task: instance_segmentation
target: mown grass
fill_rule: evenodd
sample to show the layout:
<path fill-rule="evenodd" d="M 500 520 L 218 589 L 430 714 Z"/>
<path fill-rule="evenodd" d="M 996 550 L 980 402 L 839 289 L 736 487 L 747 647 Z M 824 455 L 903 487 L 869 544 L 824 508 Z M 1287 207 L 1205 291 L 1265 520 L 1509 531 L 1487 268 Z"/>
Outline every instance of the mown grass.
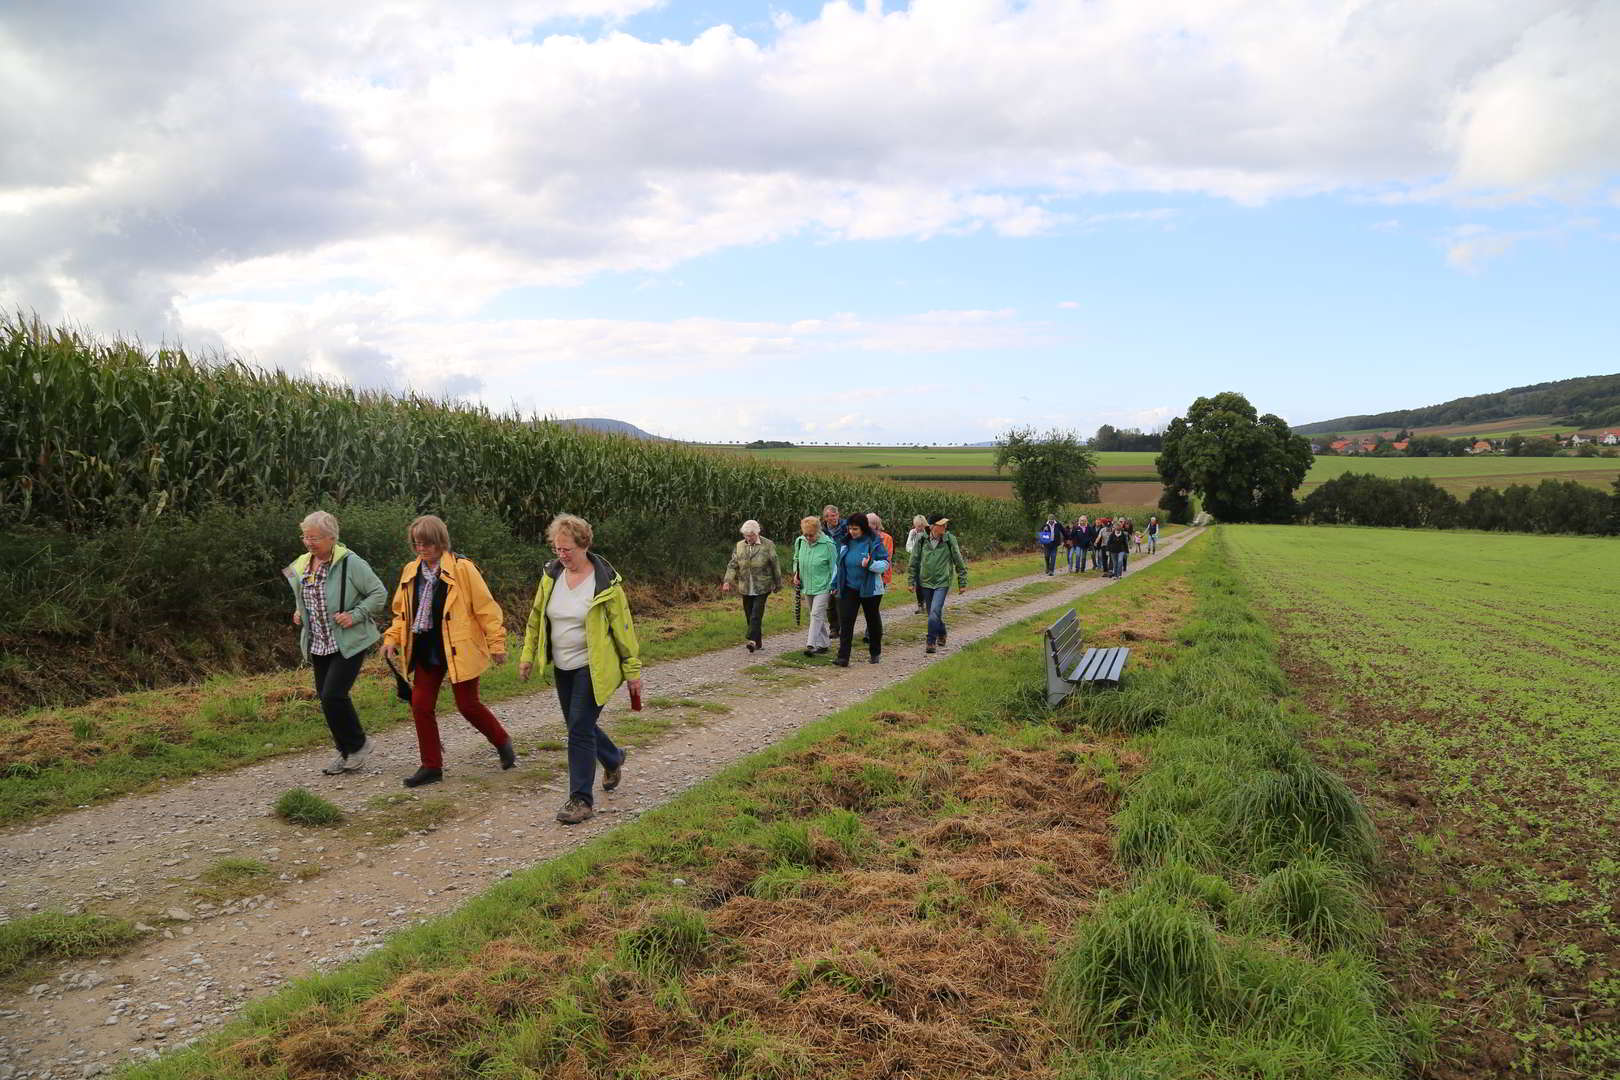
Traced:
<path fill-rule="evenodd" d="M 310 687 L 307 669 L 270 675 L 213 678 L 201 684 L 103 699 L 81 707 L 35 710 L 0 718 L 0 824 L 10 824 L 190 777 L 225 771 L 266 758 L 328 744 L 330 737 Z M 742 643 L 743 621 L 738 601 L 719 598 L 715 599 L 676 607 L 636 621 L 645 662 L 650 664 L 693 656 Z M 375 658 L 368 660 L 352 696 L 367 731 L 382 731 L 408 721 L 408 709 L 397 700 L 387 667 Z M 1041 556 L 1028 553 L 976 561 L 970 565 L 970 585 L 981 587 L 1040 571 Z M 539 690 L 544 682 L 520 683 L 514 662 L 488 670 L 480 683 L 483 700 L 495 702 Z M 768 635 L 794 629 L 792 592 L 787 588 L 770 601 L 764 623 Z M 904 571 L 897 571 L 895 586 L 885 598 L 885 610 L 903 610 L 914 601 L 904 587 Z M 507 614 L 508 625 L 520 631 L 527 609 Z M 521 645 L 520 632 L 509 638 L 509 656 L 515 658 Z"/>
<path fill-rule="evenodd" d="M 0 979 L 10 980 L 21 977 L 43 961 L 86 957 L 119 950 L 142 937 L 132 922 L 108 916 L 47 911 L 23 916 L 0 924 Z"/>
<path fill-rule="evenodd" d="M 1405 996 L 1433 1008 L 1438 1057 L 1453 1076 L 1544 1076 L 1550 1080 L 1620 1075 L 1620 864 L 1615 843 L 1620 726 L 1615 707 L 1615 655 L 1620 648 L 1610 584 L 1620 573 L 1620 545 L 1609 539 L 1344 528 L 1255 528 L 1229 529 L 1235 565 L 1277 622 L 1294 676 L 1323 718 L 1316 746 L 1360 790 L 1393 843 L 1381 892 L 1391 929 L 1382 937 L 1382 959 Z"/>
<path fill-rule="evenodd" d="M 1040 680 L 1040 632 L 1052 612 L 1005 629 L 866 701 L 821 720 L 636 821 L 494 887 L 452 914 L 396 935 L 382 950 L 335 973 L 302 980 L 255 1007 L 217 1039 L 130 1072 L 142 1079 L 479 1075 L 513 1077 L 561 1072 L 605 1077 L 854 1075 L 879 1060 L 896 1069 L 961 1059 L 961 1075 L 1014 1075 L 1042 1068 L 1054 1049 L 1054 1030 L 1036 1010 L 1053 942 L 1119 873 L 1107 853 L 1108 815 L 1139 757 L 1093 731 L 1027 715 L 1024 703 Z M 1130 640 L 1146 673 L 1177 649 L 1173 636 L 1190 603 L 1190 556 L 1152 566 L 1077 605 L 1099 644 Z"/>

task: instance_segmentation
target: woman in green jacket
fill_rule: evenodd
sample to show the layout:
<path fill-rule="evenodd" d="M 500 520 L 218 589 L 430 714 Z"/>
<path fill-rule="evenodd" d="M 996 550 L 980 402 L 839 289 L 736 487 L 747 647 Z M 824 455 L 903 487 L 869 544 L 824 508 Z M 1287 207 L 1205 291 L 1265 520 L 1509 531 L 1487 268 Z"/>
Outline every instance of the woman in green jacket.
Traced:
<path fill-rule="evenodd" d="M 322 771 L 330 776 L 361 768 L 374 745 L 364 732 L 349 694 L 368 650 L 381 637 L 375 622 L 383 611 L 389 594 L 366 560 L 338 543 L 339 523 L 332 514 L 316 510 L 301 521 L 301 539 L 307 551 L 283 570 L 296 601 L 292 621 L 300 630 L 300 649 L 313 666 L 315 689 L 338 754 Z"/>
<path fill-rule="evenodd" d="M 804 656 L 812 656 L 827 652 L 830 644 L 828 613 L 832 601 L 839 545 L 822 531 L 820 519 L 812 515 L 801 519 L 801 536 L 795 540 L 792 570 L 793 585 L 811 600 L 811 613 Z"/>
<path fill-rule="evenodd" d="M 734 587 L 741 594 L 746 623 L 745 646 L 750 653 L 762 648 L 762 624 L 766 603 L 770 594 L 781 589 L 782 580 L 775 543 L 762 537 L 759 522 L 749 519 L 739 527 L 742 538 L 735 546 L 723 579 L 722 592 L 730 592 Z"/>
<path fill-rule="evenodd" d="M 634 708 L 638 707 L 642 687 L 639 647 L 622 578 L 606 560 L 588 551 L 594 534 L 588 522 L 573 515 L 561 514 L 548 525 L 547 538 L 558 557 L 545 566 L 527 624 L 519 668 L 520 679 L 529 680 L 536 667 L 554 666 L 557 691 L 567 727 L 570 796 L 556 817 L 563 824 L 576 824 L 592 817 L 596 765 L 602 764 L 602 790 L 611 792 L 619 785 L 625 754 L 598 724 L 602 709 L 621 683 L 628 683 Z"/>

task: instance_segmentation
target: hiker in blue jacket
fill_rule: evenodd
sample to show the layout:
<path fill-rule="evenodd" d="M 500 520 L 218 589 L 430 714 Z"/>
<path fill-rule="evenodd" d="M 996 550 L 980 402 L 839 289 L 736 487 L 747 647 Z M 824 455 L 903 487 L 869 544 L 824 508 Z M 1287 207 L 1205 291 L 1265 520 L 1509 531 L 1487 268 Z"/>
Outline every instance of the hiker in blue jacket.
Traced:
<path fill-rule="evenodd" d="M 1049 515 L 1038 533 L 1038 541 L 1044 547 L 1047 576 L 1054 576 L 1058 550 L 1068 535 L 1068 529 L 1053 515 Z"/>
<path fill-rule="evenodd" d="M 835 665 L 848 667 L 854 636 L 854 621 L 857 610 L 864 613 L 871 664 L 879 663 L 882 643 L 882 625 L 880 607 L 884 590 L 883 575 L 889 566 L 889 552 L 882 540 L 874 535 L 866 514 L 851 514 L 845 524 L 845 538 L 839 549 L 835 592 L 839 606 L 839 650 Z"/>

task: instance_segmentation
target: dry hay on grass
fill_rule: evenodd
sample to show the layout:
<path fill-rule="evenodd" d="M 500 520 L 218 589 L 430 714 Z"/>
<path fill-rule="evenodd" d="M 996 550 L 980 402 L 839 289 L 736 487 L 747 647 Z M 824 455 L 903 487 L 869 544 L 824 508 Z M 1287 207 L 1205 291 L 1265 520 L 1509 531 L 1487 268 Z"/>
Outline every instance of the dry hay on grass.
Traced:
<path fill-rule="evenodd" d="M 565 951 L 540 952 L 507 940 L 488 945 L 459 968 L 403 974 L 374 998 L 340 1013 L 325 1007 L 306 1012 L 284 1031 L 239 1044 L 235 1056 L 249 1066 L 285 1070 L 290 1080 L 333 1080 L 371 1073 L 413 1080 L 457 1074 L 473 1046 L 499 1052 L 502 1031 L 517 1018 L 543 1015 L 560 991 L 573 992 L 600 1037 L 573 1039 L 535 1075 L 599 1078 L 634 1063 L 638 1075 L 674 1078 L 827 1076 L 861 1080 L 885 1078 L 1049 1077 L 1054 1036 L 1040 1015 L 1040 997 L 1055 945 L 1103 890 L 1124 880 L 1108 848 L 1114 798 L 1084 764 L 1097 749 L 1054 732 L 1050 748 L 1020 749 L 968 731 L 902 727 L 888 736 L 880 754 L 863 755 L 847 741 L 797 754 L 783 770 L 798 779 L 799 810 L 806 818 L 842 805 L 851 793 L 838 778 L 878 766 L 955 802 L 946 814 L 908 802 L 861 817 L 867 836 L 855 854 L 819 833 L 795 894 L 769 900 L 750 894 L 751 885 L 772 870 L 772 855 L 754 844 L 710 852 L 710 866 L 694 875 L 693 896 L 718 947 L 683 975 L 678 996 L 647 975 L 602 964 L 622 932 L 642 926 L 661 900 L 612 901 L 603 889 L 570 904 L 577 930 Z M 662 873 L 653 855 L 615 862 L 596 877 L 624 881 Z M 916 720 L 897 713 L 897 727 Z"/>

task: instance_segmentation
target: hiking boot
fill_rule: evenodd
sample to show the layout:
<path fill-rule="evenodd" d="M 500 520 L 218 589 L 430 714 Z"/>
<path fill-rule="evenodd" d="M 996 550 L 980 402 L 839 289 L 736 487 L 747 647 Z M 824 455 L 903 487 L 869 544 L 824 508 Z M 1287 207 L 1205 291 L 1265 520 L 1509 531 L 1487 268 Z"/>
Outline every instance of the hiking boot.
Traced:
<path fill-rule="evenodd" d="M 880 656 L 876 654 L 869 656 L 869 663 L 874 665 L 880 663 Z"/>
<path fill-rule="evenodd" d="M 835 658 L 832 662 L 834 666 L 845 667 L 849 667 L 849 660 L 846 658 Z"/>
<path fill-rule="evenodd" d="M 414 788 L 442 781 L 443 773 L 441 769 L 432 769 L 425 767 L 420 767 L 412 775 L 404 778 L 402 782 L 407 788 Z"/>
<path fill-rule="evenodd" d="M 344 771 L 357 771 L 362 767 L 371 754 L 374 748 L 374 742 L 370 737 L 366 737 L 361 747 L 347 756 L 344 763 Z"/>
<path fill-rule="evenodd" d="M 556 817 L 559 822 L 565 825 L 572 825 L 580 823 L 593 816 L 594 810 L 591 804 L 581 799 L 571 798 L 558 812 Z"/>
<path fill-rule="evenodd" d="M 815 647 L 813 651 L 817 655 L 821 655 L 830 651 L 829 647 L 825 646 Z"/>
<path fill-rule="evenodd" d="M 937 651 L 935 644 L 929 643 L 926 647 L 925 652 L 928 654 L 935 654 Z"/>
<path fill-rule="evenodd" d="M 745 642 L 745 646 L 748 652 L 753 653 L 758 647 L 755 642 L 750 640 Z"/>
<path fill-rule="evenodd" d="M 325 775 L 337 775 L 342 773 L 345 769 L 347 760 L 347 756 L 339 752 L 330 763 L 321 770 Z"/>
<path fill-rule="evenodd" d="M 605 791 L 613 791 L 620 785 L 623 763 L 622 757 L 619 765 L 611 767 L 604 767 L 601 787 Z"/>
<path fill-rule="evenodd" d="M 502 770 L 508 770 L 514 768 L 518 760 L 512 743 L 509 739 L 506 743 L 496 748 Z"/>

